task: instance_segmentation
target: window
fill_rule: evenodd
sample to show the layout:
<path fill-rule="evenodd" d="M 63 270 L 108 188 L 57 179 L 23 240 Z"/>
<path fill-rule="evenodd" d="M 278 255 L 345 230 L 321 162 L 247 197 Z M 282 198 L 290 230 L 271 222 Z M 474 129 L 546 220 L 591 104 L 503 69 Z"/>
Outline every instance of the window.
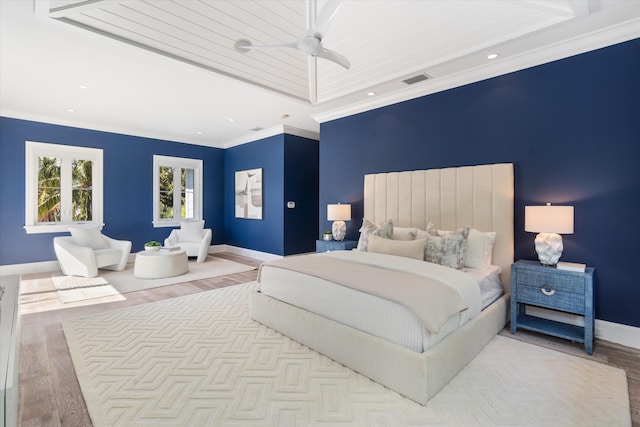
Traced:
<path fill-rule="evenodd" d="M 177 226 L 181 220 L 190 219 L 202 219 L 202 160 L 154 155 L 154 202 L 153 221 L 154 227 L 160 227 Z"/>
<path fill-rule="evenodd" d="M 25 146 L 26 150 L 25 221 L 25 229 L 27 233 L 66 232 L 69 226 L 80 224 L 92 224 L 102 226 L 103 214 L 103 151 L 98 149 L 26 141 Z"/>

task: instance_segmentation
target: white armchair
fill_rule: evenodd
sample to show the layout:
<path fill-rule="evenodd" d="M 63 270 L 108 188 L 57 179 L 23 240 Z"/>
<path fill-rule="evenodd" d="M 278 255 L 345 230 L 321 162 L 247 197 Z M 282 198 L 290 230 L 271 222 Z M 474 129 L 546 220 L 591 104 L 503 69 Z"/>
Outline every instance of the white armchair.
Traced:
<path fill-rule="evenodd" d="M 174 247 L 178 247 L 186 252 L 187 256 L 192 257 L 197 257 L 197 263 L 204 262 L 207 256 L 212 238 L 212 229 L 204 229 L 204 220 L 181 221 L 181 228 L 172 230 L 169 236 L 164 241 L 164 246 L 169 248 Z"/>
<path fill-rule="evenodd" d="M 66 275 L 89 277 L 97 277 L 99 268 L 111 270 L 125 270 L 131 249 L 131 242 L 113 239 L 102 234 L 97 227 L 70 227 L 71 236 L 61 236 L 53 238 L 54 250 L 62 271 Z"/>

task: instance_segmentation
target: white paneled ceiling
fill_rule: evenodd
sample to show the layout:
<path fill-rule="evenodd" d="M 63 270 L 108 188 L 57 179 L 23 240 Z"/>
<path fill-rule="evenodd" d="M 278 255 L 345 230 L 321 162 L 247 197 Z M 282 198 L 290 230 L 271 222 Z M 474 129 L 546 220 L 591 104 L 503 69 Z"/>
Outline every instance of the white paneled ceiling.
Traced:
<path fill-rule="evenodd" d="M 306 34 L 309 25 L 324 8 L 325 0 L 241 0 L 0 0 L 0 114 L 212 146 L 229 146 L 262 134 L 254 130 L 286 127 L 317 133 L 321 122 L 462 85 L 640 37 L 640 0 L 343 0 L 322 41 L 324 46 L 345 56 L 351 63 L 349 70 L 323 58 L 310 58 L 296 49 L 278 48 L 240 52 L 233 47 L 237 39 L 249 39 L 254 46 L 295 42 Z M 429 77 L 411 86 L 403 81 L 418 76 Z M 499 53 L 498 59 L 487 60 L 489 53 Z"/>
<path fill-rule="evenodd" d="M 294 49 L 278 48 L 242 53 L 233 48 L 236 40 L 247 39 L 254 45 L 270 45 L 294 42 L 307 32 L 308 15 L 321 10 L 325 3 L 312 0 L 164 0 L 80 1 L 51 0 L 49 16 L 162 54 L 296 98 L 319 104 L 358 92 L 372 90 L 379 85 L 421 73 L 429 75 L 431 67 L 474 52 L 482 51 L 500 43 L 538 31 L 572 19 L 586 11 L 586 1 L 556 0 L 552 2 L 535 0 L 488 1 L 466 0 L 435 1 L 431 0 L 345 0 L 335 16 L 323 41 L 323 45 L 346 56 L 353 65 L 348 70 L 332 62 L 321 59 L 308 61 L 306 55 Z M 309 77 L 317 63 L 317 82 Z"/>

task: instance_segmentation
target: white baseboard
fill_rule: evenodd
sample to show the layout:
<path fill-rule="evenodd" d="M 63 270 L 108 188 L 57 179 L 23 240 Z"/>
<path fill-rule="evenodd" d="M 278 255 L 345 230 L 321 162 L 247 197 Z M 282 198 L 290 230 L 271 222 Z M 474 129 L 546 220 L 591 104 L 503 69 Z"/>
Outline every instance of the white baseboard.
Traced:
<path fill-rule="evenodd" d="M 4 265 L 0 266 L 0 276 L 11 275 L 17 275 L 37 273 L 43 273 L 47 272 L 60 271 L 60 267 L 57 261 L 49 261 L 29 263 L 8 265 Z"/>
<path fill-rule="evenodd" d="M 212 247 L 211 253 L 220 252 L 229 252 L 235 254 L 249 257 L 257 259 L 264 261 L 269 261 L 283 258 L 283 256 L 269 253 L 262 252 L 244 248 L 227 245 L 219 245 Z"/>
<path fill-rule="evenodd" d="M 595 319 L 594 336 L 596 338 L 633 348 L 640 349 L 640 328 L 597 319 Z M 543 318 L 567 323 L 579 326 L 584 326 L 584 319 L 582 316 L 554 311 L 536 307 L 526 306 L 527 313 Z"/>

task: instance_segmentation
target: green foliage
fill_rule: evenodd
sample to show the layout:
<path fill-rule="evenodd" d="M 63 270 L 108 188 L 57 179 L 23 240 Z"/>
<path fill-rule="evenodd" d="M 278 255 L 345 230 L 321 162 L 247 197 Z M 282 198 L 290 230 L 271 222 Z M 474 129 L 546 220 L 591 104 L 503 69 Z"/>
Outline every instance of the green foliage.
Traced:
<path fill-rule="evenodd" d="M 61 205 L 60 199 L 61 195 L 60 184 L 60 164 L 58 158 L 42 157 L 38 157 L 38 222 L 56 222 L 61 220 Z"/>
<path fill-rule="evenodd" d="M 61 202 L 62 193 L 61 182 L 61 160 L 53 157 L 38 157 L 38 222 L 58 222 L 62 221 Z M 71 221 L 92 221 L 92 160 L 73 160 L 71 168 L 72 190 L 72 208 Z"/>

